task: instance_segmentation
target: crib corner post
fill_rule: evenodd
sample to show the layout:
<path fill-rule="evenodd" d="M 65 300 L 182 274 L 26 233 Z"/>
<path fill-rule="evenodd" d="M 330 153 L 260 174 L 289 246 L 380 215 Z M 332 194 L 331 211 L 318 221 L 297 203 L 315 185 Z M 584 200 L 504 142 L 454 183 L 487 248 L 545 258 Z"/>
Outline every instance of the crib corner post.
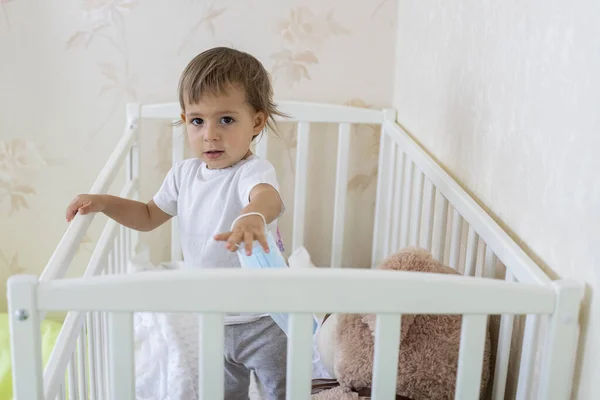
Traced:
<path fill-rule="evenodd" d="M 385 216 L 391 211 L 386 209 L 385 199 L 387 198 L 388 191 L 393 189 L 384 186 L 389 173 L 389 163 L 393 161 L 389 156 L 388 151 L 390 145 L 385 126 L 386 122 L 395 122 L 396 118 L 396 109 L 382 109 L 383 118 L 380 133 L 380 141 L 378 157 L 377 177 L 374 222 L 373 227 L 372 252 L 371 267 L 375 267 L 383 257 L 382 252 L 382 245 L 385 235 L 389 232 L 382 232 L 385 222 L 385 218 L 389 218 L 389 215 Z"/>
<path fill-rule="evenodd" d="M 383 109 L 383 114 L 384 122 L 386 121 L 395 122 L 397 115 L 397 113 L 395 109 L 387 108 L 385 109 Z"/>
<path fill-rule="evenodd" d="M 15 400 L 31 400 L 42 399 L 43 393 L 43 380 L 40 317 L 37 307 L 37 292 L 38 278 L 33 275 L 17 275 L 9 278 L 7 284 L 7 291 L 9 318 L 10 340 L 11 351 L 13 395 Z"/>
<path fill-rule="evenodd" d="M 127 103 L 126 108 L 126 114 L 127 126 L 131 129 L 137 129 L 140 117 L 141 111 L 140 104 L 136 103 Z"/>
<path fill-rule="evenodd" d="M 552 283 L 556 292 L 556 304 L 554 312 L 550 317 L 545 346 L 543 351 L 545 359 L 540 381 L 539 398 L 544 399 L 566 400 L 571 398 L 572 382 L 576 359 L 580 327 L 579 322 L 579 315 L 585 288 L 583 283 L 570 280 L 560 280 Z"/>
<path fill-rule="evenodd" d="M 139 126 L 141 115 L 141 106 L 137 103 L 127 103 L 126 108 L 126 130 L 134 130 L 134 138 L 128 153 L 126 163 L 126 180 L 130 181 L 134 181 L 134 189 L 132 197 L 133 200 L 139 200 L 140 194 L 140 177 L 139 173 L 140 169 L 139 143 L 140 139 L 139 132 Z M 140 238 L 139 232 L 135 230 L 131 230 L 127 232 L 126 247 L 127 259 L 135 254 Z"/>

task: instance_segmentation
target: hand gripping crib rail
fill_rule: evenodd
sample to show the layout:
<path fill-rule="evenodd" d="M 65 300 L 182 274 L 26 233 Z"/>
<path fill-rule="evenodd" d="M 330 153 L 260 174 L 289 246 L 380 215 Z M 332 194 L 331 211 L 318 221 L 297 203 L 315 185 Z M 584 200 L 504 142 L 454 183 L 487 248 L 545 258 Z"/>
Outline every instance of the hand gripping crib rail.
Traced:
<path fill-rule="evenodd" d="M 139 235 L 108 220 L 82 278 L 64 279 L 78 246 L 95 215 L 77 216 L 64 234 L 40 277 L 12 276 L 8 283 L 14 394 L 17 400 L 52 399 L 134 399 L 135 391 L 133 340 L 133 313 L 140 311 L 173 312 L 178 311 L 199 312 L 199 381 L 200 399 L 220 399 L 223 392 L 223 312 L 291 312 L 288 351 L 287 400 L 310 399 L 312 312 L 377 313 L 372 398 L 376 400 L 394 399 L 402 314 L 463 314 L 456 392 L 456 400 L 478 399 L 486 328 L 489 315 L 501 315 L 492 381 L 492 399 L 505 399 L 514 317 L 526 315 L 519 368 L 516 398 L 569 399 L 579 331 L 578 316 L 584 286 L 574 281 L 551 281 L 475 201 L 396 123 L 394 111 L 297 102 L 280 102 L 280 108 L 299 124 L 293 218 L 293 248 L 303 246 L 306 200 L 310 123 L 332 123 L 339 124 L 331 268 L 282 270 L 206 270 L 126 274 L 127 261 L 131 258 Z M 408 245 L 422 246 L 466 276 L 456 276 L 340 268 L 341 264 L 351 128 L 353 124 L 381 124 L 381 135 L 371 264 Z M 106 193 L 124 163 L 127 179 L 120 195 L 139 198 L 138 135 L 143 119 L 178 119 L 179 107 L 176 103 L 145 105 L 128 104 L 126 130 L 89 192 Z M 42 368 L 40 322 L 48 311 L 69 311 L 47 365 Z M 180 126 L 173 130 L 173 162 L 183 159 L 183 138 Z M 172 259 L 180 259 L 176 224 L 172 224 Z M 266 158 L 268 140 L 260 140 L 256 153 Z M 539 355 L 542 359 L 539 373 L 535 362 Z M 234 296 L 219 297 L 225 289 Z M 540 330 L 542 320 L 547 328 Z"/>

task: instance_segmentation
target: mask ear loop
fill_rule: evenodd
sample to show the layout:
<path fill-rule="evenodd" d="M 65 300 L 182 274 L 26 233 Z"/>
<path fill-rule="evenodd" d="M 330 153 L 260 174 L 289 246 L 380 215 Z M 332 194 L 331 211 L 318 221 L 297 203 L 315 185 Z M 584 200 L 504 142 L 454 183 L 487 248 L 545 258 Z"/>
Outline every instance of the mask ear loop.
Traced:
<path fill-rule="evenodd" d="M 235 218 L 231 225 L 230 231 L 231 230 L 233 230 L 233 227 L 237 221 L 247 216 L 253 215 L 257 215 L 261 217 L 263 220 L 265 227 L 265 235 L 267 232 L 268 227 L 267 225 L 266 218 L 261 213 L 257 212 L 249 212 L 247 213 L 241 214 L 241 215 Z"/>

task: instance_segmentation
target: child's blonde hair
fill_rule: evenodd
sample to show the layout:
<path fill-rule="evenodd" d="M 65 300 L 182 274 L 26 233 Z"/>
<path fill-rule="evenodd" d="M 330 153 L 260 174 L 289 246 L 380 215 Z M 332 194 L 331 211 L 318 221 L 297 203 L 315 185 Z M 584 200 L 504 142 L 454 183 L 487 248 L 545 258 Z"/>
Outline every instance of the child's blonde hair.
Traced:
<path fill-rule="evenodd" d="M 182 73 L 178 87 L 180 107 L 185 113 L 185 103 L 193 104 L 199 101 L 202 96 L 207 94 L 216 95 L 224 93 L 231 87 L 239 86 L 244 90 L 247 103 L 257 112 L 262 112 L 266 115 L 268 128 L 276 135 L 276 126 L 274 117 L 278 115 L 284 117 L 288 117 L 278 110 L 273 100 L 273 90 L 269 74 L 258 60 L 248 53 L 225 47 L 215 47 L 201 53 L 191 60 Z"/>

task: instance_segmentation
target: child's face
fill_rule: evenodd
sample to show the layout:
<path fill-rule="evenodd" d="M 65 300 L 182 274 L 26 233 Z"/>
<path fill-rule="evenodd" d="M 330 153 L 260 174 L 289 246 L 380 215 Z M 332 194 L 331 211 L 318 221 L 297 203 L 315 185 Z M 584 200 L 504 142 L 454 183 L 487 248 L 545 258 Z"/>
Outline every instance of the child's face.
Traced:
<path fill-rule="evenodd" d="M 264 113 L 254 111 L 246 101 L 244 91 L 236 87 L 232 87 L 227 92 L 217 96 L 205 95 L 195 104 L 186 104 L 185 114 L 181 116 L 186 125 L 188 140 L 196 156 L 203 160 L 209 168 L 214 169 L 226 168 L 236 163 L 248 155 L 252 138 L 262 130 L 266 122 Z"/>

